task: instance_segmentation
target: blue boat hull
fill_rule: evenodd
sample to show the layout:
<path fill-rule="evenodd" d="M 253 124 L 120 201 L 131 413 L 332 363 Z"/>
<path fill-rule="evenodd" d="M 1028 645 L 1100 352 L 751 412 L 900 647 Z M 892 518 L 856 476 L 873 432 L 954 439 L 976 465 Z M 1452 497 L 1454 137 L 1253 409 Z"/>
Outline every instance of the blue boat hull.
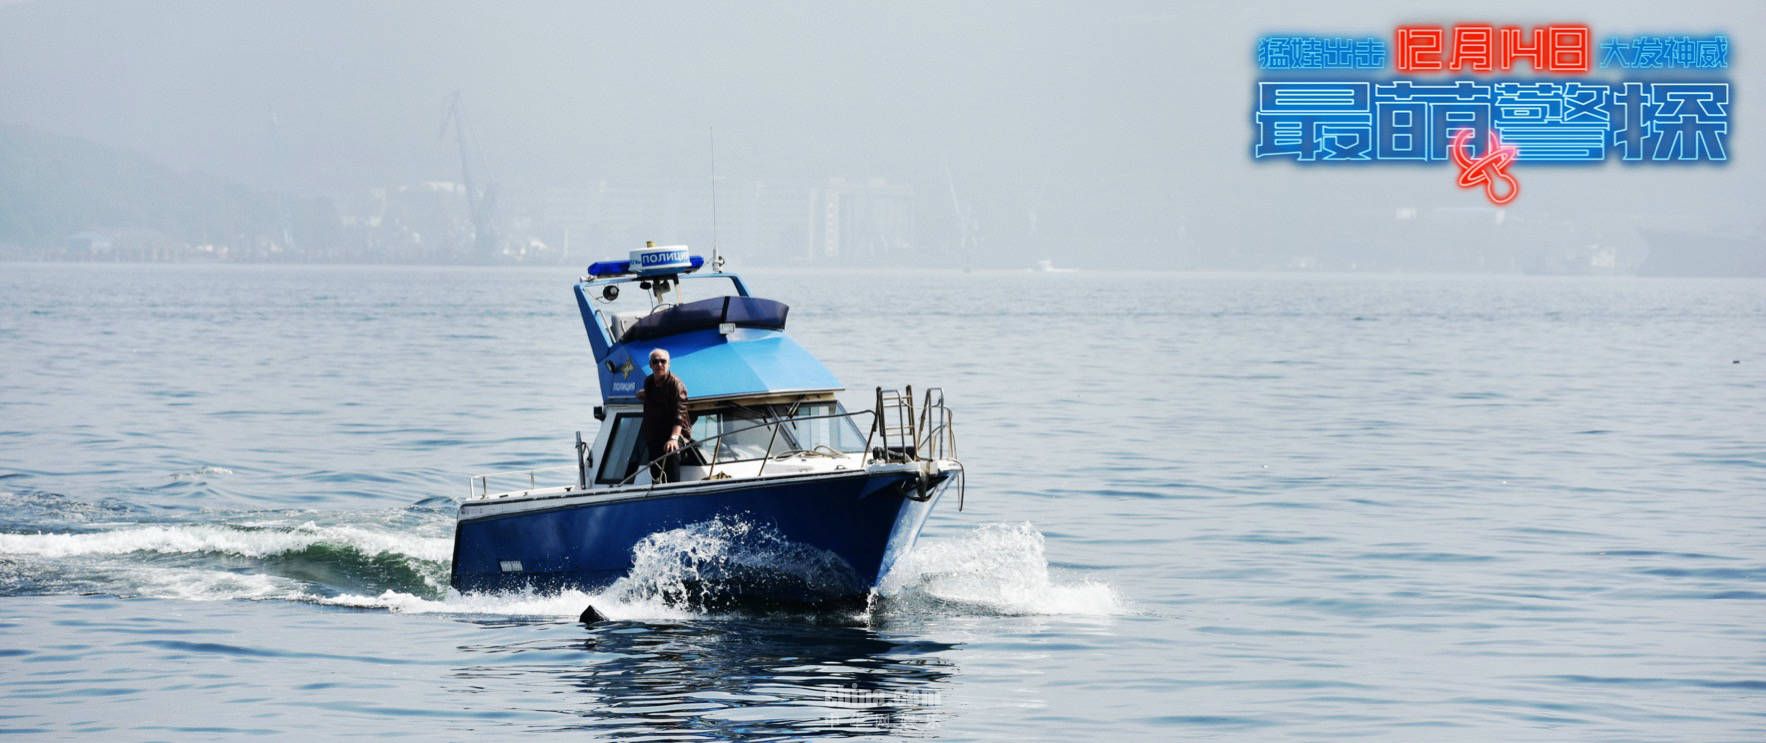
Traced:
<path fill-rule="evenodd" d="M 887 571 L 912 546 L 950 476 L 940 475 L 927 482 L 924 499 L 914 471 L 868 472 L 862 471 L 674 485 L 624 494 L 595 492 L 529 504 L 465 504 L 456 530 L 452 585 L 461 592 L 559 589 L 600 590 L 633 571 L 635 548 L 654 535 L 712 524 L 739 524 L 744 533 L 767 535 L 773 545 L 788 545 L 787 561 L 812 562 L 821 567 L 808 577 L 790 570 L 732 570 L 706 577 L 721 585 L 690 597 L 717 604 L 815 606 L 861 602 Z"/>

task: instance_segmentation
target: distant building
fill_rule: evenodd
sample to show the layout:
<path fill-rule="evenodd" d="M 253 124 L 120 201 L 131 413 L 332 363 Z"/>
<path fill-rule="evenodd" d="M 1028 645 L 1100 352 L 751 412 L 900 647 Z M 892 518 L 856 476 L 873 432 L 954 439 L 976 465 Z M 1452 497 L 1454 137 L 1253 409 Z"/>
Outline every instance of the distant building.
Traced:
<path fill-rule="evenodd" d="M 730 256 L 752 264 L 865 264 L 899 259 L 914 249 L 916 223 L 914 189 L 880 179 L 850 180 L 834 177 L 823 182 L 762 180 L 719 183 L 715 212 L 710 185 L 702 179 L 606 178 L 584 187 L 559 187 L 512 195 L 516 239 L 542 242 L 562 261 L 567 243 L 571 261 L 618 253 L 649 240 L 690 244 L 708 255 L 714 243 Z"/>
<path fill-rule="evenodd" d="M 101 259 L 110 257 L 114 247 L 114 243 L 109 235 L 101 232 L 93 231 L 82 231 L 69 236 L 66 245 L 71 255 L 91 259 Z"/>
<path fill-rule="evenodd" d="M 850 182 L 843 178 L 832 178 L 814 192 L 812 210 L 815 221 L 814 239 L 806 248 L 811 261 L 856 264 L 878 263 L 906 257 L 916 249 L 916 202 L 914 189 L 910 186 L 891 184 L 879 177 L 863 182 Z"/>

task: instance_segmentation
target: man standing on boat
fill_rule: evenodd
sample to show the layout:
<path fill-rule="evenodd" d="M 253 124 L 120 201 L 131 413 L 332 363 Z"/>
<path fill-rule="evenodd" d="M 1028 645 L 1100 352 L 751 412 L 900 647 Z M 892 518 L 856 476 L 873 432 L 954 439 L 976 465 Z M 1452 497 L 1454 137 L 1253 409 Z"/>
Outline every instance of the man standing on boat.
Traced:
<path fill-rule="evenodd" d="M 661 461 L 651 464 L 651 475 L 655 482 L 676 482 L 679 478 L 679 452 L 690 429 L 687 408 L 687 390 L 685 384 L 670 370 L 670 354 L 666 349 L 656 348 L 649 354 L 649 362 L 652 372 L 645 378 L 642 388 L 636 395 L 643 404 L 643 419 L 640 431 L 640 437 L 646 449 L 641 460 L 648 462 L 661 456 Z"/>

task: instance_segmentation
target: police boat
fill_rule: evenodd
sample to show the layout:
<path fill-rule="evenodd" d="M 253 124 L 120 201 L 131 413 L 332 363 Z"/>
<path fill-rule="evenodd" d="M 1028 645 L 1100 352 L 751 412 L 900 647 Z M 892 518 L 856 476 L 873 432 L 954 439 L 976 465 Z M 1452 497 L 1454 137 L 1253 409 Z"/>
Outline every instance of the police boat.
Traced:
<path fill-rule="evenodd" d="M 458 513 L 450 584 L 461 592 L 606 588 L 630 572 L 641 543 L 677 530 L 736 525 L 743 534 L 765 534 L 778 560 L 746 561 L 723 556 L 685 572 L 702 585 L 686 586 L 676 598 L 708 605 L 771 606 L 860 605 L 891 567 L 911 549 L 936 502 L 954 484 L 962 494 L 963 469 L 956 457 L 952 414 L 937 387 L 916 400 L 912 390 L 876 389 L 868 409 L 848 410 L 835 396 L 844 389 L 832 373 L 786 333 L 787 305 L 753 295 L 740 277 L 689 253 L 685 246 L 647 246 L 621 260 L 594 262 L 574 288 L 597 372 L 603 403 L 592 410 L 600 428 L 590 443 L 577 431 L 575 466 L 474 475 Z M 639 436 L 643 407 L 638 397 L 651 351 L 666 348 L 675 374 L 686 384 L 691 427 L 672 482 L 646 455 Z M 543 487 L 541 475 L 565 482 Z"/>

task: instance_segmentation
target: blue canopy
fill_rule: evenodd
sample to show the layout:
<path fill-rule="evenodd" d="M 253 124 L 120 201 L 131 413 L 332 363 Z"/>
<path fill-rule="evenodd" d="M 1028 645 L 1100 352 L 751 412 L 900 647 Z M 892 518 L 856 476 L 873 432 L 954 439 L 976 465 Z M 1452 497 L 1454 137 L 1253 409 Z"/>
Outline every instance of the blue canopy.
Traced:
<path fill-rule="evenodd" d="M 839 380 L 811 354 L 782 331 L 739 328 L 726 337 L 715 330 L 699 330 L 658 339 L 618 344 L 599 367 L 603 397 L 609 402 L 632 401 L 649 371 L 647 365 L 649 353 L 658 347 L 670 351 L 672 372 L 687 385 L 689 400 L 797 392 L 840 390 Z"/>

